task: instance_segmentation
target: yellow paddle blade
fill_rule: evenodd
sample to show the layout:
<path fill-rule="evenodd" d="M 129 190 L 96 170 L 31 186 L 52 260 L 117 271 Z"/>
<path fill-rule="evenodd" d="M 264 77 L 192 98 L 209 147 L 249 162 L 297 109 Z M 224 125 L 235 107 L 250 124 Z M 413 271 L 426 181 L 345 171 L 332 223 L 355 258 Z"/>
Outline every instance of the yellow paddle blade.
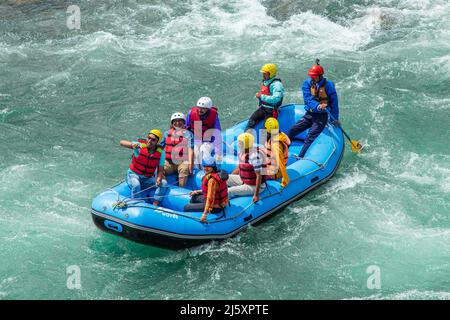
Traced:
<path fill-rule="evenodd" d="M 352 152 L 356 153 L 361 152 L 364 147 L 359 141 L 355 140 L 350 140 Z"/>

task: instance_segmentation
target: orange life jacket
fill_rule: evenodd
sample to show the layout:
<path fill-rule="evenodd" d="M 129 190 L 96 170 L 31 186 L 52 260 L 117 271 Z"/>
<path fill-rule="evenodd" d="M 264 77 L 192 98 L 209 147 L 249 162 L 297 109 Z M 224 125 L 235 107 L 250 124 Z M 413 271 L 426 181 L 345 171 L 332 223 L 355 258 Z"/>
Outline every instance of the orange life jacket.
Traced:
<path fill-rule="evenodd" d="M 319 103 L 328 103 L 329 99 L 325 89 L 326 81 L 327 80 L 324 80 L 323 84 L 317 91 L 315 84 L 316 83 L 311 82 L 311 86 L 310 90 L 312 95 L 314 96 L 315 100 L 319 101 Z"/>

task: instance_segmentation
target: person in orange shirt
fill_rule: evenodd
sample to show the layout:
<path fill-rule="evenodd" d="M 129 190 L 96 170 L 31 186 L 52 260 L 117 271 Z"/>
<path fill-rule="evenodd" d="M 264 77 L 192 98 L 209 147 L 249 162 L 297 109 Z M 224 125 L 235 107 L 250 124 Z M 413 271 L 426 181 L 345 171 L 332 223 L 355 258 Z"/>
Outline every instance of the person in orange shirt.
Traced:
<path fill-rule="evenodd" d="M 217 167 L 213 157 L 210 156 L 203 158 L 202 165 L 205 172 L 205 175 L 202 180 L 202 189 L 190 192 L 191 202 L 185 206 L 184 211 L 188 212 L 197 211 L 203 211 L 203 214 L 200 220 L 202 222 L 206 222 L 207 213 L 221 213 L 229 202 L 228 195 L 228 190 L 226 180 L 222 175 L 218 173 Z M 202 197 L 197 197 L 202 194 Z"/>
<path fill-rule="evenodd" d="M 279 123 L 277 119 L 271 117 L 266 120 L 265 125 L 267 132 L 267 140 L 265 143 L 265 148 L 266 158 L 269 162 L 266 167 L 266 180 L 276 180 L 282 177 L 281 185 L 284 189 L 289 182 L 289 177 L 286 168 L 288 157 L 288 149 L 291 141 L 287 135 L 279 130 Z"/>

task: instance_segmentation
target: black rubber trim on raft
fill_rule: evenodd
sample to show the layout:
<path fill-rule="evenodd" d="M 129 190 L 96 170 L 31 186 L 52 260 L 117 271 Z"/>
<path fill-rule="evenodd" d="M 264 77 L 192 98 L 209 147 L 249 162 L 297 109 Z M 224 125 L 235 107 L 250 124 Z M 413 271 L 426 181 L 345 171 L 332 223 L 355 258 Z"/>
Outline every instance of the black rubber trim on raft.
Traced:
<path fill-rule="evenodd" d="M 104 214 L 93 209 L 91 211 L 92 217 L 94 222 L 98 228 L 104 231 L 136 242 L 153 245 L 163 248 L 174 249 L 180 249 L 194 246 L 211 241 L 221 241 L 232 237 L 244 230 L 251 225 L 256 225 L 272 216 L 273 213 L 279 212 L 291 203 L 298 200 L 306 194 L 327 181 L 333 177 L 340 165 L 344 153 L 345 147 L 343 147 L 336 166 L 332 172 L 326 177 L 294 197 L 282 203 L 277 207 L 254 219 L 226 234 L 192 235 L 173 233 L 158 229 L 150 228 L 127 222 L 121 219 Z M 123 231 L 120 233 L 109 229 L 104 226 L 104 220 L 110 220 L 119 223 L 123 226 Z"/>
<path fill-rule="evenodd" d="M 148 245 L 159 247 L 165 249 L 178 250 L 196 246 L 213 241 L 206 239 L 202 240 L 198 239 L 186 239 L 173 237 L 145 231 L 122 224 L 122 232 L 120 233 L 116 232 L 105 227 L 104 222 L 106 220 L 111 220 L 92 214 L 92 216 L 94 223 L 99 229 L 103 231 L 114 235 L 115 236 L 120 236 L 128 240 Z"/>

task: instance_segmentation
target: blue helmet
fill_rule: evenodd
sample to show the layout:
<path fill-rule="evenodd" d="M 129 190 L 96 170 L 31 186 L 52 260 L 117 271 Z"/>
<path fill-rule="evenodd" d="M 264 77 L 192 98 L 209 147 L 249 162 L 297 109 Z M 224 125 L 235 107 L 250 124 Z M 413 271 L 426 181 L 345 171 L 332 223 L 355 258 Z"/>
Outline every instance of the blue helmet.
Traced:
<path fill-rule="evenodd" d="M 216 167 L 216 165 L 215 158 L 211 156 L 204 156 L 202 160 L 202 166 L 205 167 Z"/>

